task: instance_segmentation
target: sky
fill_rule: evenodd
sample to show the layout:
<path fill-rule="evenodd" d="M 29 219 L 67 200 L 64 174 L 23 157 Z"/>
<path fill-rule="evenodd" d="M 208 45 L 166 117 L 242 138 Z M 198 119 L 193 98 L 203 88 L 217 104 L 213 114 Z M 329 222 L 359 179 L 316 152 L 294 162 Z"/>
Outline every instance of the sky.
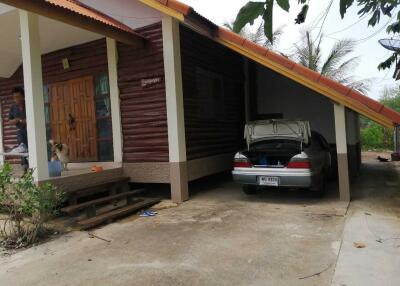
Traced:
<path fill-rule="evenodd" d="M 374 27 L 368 27 L 367 24 L 369 17 L 364 17 L 360 19 L 357 14 L 358 10 L 357 6 L 350 8 L 342 20 L 339 11 L 339 0 L 335 0 L 322 27 L 322 31 L 324 38 L 322 49 L 325 56 L 338 39 L 353 39 L 357 44 L 353 55 L 359 57 L 359 64 L 354 70 L 354 76 L 358 79 L 371 79 L 371 87 L 367 95 L 375 99 L 380 97 L 384 88 L 396 86 L 398 84 L 392 77 L 394 71 L 393 69 L 381 71 L 377 69 L 378 64 L 383 61 L 391 55 L 389 51 L 383 48 L 378 42 L 379 39 L 391 37 L 386 32 L 386 26 L 392 20 L 382 17 L 380 23 Z M 313 29 L 314 34 L 317 35 L 321 29 L 321 25 L 322 21 L 318 21 L 326 10 L 329 4 L 330 0 L 310 0 L 310 6 L 307 17 L 306 23 L 299 25 L 294 25 L 294 20 L 302 7 L 297 4 L 297 0 L 290 0 L 291 7 L 289 13 L 286 12 L 275 5 L 273 24 L 275 29 L 281 26 L 283 27 L 283 34 L 280 39 L 277 50 L 285 54 L 291 54 L 293 51 L 293 44 L 299 41 L 301 31 L 308 27 Z M 248 0 L 180 0 L 191 6 L 199 13 L 217 24 L 222 25 L 227 22 L 232 22 L 235 18 L 240 8 L 248 2 Z"/>

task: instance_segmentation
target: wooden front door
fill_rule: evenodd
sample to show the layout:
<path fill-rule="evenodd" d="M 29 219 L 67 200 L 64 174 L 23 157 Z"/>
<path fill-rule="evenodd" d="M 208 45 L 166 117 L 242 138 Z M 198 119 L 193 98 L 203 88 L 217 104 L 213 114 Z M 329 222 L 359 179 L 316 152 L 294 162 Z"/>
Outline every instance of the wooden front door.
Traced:
<path fill-rule="evenodd" d="M 69 148 L 70 162 L 98 161 L 96 119 L 93 80 L 91 76 L 85 77 L 49 85 L 49 101 L 51 133 L 52 139 L 58 142 L 66 143 Z"/>

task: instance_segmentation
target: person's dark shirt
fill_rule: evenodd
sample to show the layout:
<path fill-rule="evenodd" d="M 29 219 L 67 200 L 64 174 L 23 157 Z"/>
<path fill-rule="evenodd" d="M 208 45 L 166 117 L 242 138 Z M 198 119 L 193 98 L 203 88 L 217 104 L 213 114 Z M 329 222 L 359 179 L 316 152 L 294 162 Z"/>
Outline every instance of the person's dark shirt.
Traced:
<path fill-rule="evenodd" d="M 11 106 L 9 114 L 9 120 L 12 120 L 17 118 L 20 119 L 26 119 L 25 105 L 23 104 L 16 104 L 12 106 Z M 19 122 L 16 124 L 16 128 L 20 130 L 22 130 L 26 129 L 26 124 L 24 124 Z"/>

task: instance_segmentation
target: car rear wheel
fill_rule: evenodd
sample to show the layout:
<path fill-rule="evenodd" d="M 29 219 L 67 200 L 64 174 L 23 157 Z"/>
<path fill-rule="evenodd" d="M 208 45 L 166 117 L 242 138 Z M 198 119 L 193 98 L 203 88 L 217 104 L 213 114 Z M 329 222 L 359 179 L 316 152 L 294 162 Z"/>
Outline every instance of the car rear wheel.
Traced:
<path fill-rule="evenodd" d="M 248 195 L 252 195 L 256 194 L 258 189 L 257 190 L 257 186 L 251 185 L 243 185 L 243 192 Z"/>
<path fill-rule="evenodd" d="M 325 195 L 326 185 L 326 180 L 325 176 L 323 176 L 320 183 L 317 187 L 311 188 L 312 196 L 315 198 L 321 198 Z"/>

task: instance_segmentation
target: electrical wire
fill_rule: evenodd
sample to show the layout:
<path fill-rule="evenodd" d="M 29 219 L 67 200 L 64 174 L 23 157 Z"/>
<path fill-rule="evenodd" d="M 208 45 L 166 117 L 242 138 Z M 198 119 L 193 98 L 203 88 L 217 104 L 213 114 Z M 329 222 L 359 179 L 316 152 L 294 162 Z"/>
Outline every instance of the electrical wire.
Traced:
<path fill-rule="evenodd" d="M 333 2 L 333 0 L 331 0 L 329 4 L 324 17 L 318 34 L 316 38 L 315 39 L 314 44 L 322 34 L 322 30 L 325 23 L 328 15 L 332 6 Z"/>
<path fill-rule="evenodd" d="M 386 28 L 389 23 L 391 22 L 392 18 L 390 18 L 387 22 L 376 31 L 370 35 L 364 38 L 358 39 L 353 41 L 356 43 L 359 43 L 364 42 L 370 39 L 375 36 L 379 33 L 385 28 Z"/>
<path fill-rule="evenodd" d="M 340 30 L 330 33 L 324 36 L 330 36 L 335 34 L 340 33 L 347 30 L 351 28 L 366 18 L 368 16 L 367 14 L 365 15 L 358 20 L 352 24 Z"/>

